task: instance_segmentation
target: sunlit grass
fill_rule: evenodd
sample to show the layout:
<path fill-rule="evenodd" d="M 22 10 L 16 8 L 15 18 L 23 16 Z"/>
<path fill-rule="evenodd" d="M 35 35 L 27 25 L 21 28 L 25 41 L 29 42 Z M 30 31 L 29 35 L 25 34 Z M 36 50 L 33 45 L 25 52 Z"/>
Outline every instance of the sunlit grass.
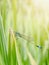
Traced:
<path fill-rule="evenodd" d="M 0 65 L 49 65 L 49 1 L 47 0 L 0 0 Z M 26 37 L 22 38 L 17 36 L 16 37 L 14 31 L 22 34 L 28 36 L 28 37 L 27 39 L 29 40 L 24 39 Z M 43 47 L 40 49 L 35 46 L 35 45 L 39 45 Z M 30 40 L 29 37 L 32 37 L 33 40 L 32 41 L 28 41 Z"/>

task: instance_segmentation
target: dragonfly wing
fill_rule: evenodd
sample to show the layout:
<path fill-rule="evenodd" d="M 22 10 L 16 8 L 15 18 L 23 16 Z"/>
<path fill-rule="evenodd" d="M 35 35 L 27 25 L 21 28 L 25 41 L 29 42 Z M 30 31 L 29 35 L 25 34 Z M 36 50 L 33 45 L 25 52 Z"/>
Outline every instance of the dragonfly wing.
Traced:
<path fill-rule="evenodd" d="M 33 39 L 31 37 L 21 34 L 17 32 L 15 32 L 15 37 L 16 35 L 17 39 L 20 37 L 28 41 L 28 42 L 32 42 L 31 41 L 35 44 L 35 42 L 33 42 Z M 41 48 L 43 47 L 41 46 L 35 45 L 36 47 Z"/>

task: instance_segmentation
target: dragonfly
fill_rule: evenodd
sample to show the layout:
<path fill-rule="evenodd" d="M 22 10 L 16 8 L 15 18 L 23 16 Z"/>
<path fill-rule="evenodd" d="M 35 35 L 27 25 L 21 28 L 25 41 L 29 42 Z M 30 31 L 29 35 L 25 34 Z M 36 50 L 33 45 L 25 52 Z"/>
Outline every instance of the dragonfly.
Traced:
<path fill-rule="evenodd" d="M 18 37 L 22 38 L 30 42 L 34 40 L 30 37 L 25 35 L 18 32 L 16 32 L 14 31 L 15 36 Z M 37 47 L 41 49 L 43 47 L 39 45 L 34 45 Z M 33 43 L 34 43 L 34 42 L 33 41 Z"/>

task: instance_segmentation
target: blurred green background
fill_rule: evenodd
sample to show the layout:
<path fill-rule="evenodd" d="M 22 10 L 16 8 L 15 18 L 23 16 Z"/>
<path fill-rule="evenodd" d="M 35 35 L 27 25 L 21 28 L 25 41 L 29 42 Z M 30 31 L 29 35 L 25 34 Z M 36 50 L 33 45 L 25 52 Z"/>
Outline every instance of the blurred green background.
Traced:
<path fill-rule="evenodd" d="M 47 0 L 0 0 L 0 65 L 49 65 L 49 1 Z M 25 35 L 28 36 L 28 39 L 29 40 L 22 39 L 24 38 L 18 38 L 17 40 L 17 36 L 15 36 L 13 31 L 15 31 Z M 42 46 L 42 47 L 41 49 L 36 47 L 34 44 L 36 44 Z M 30 38 L 29 37 L 33 37 L 32 38 L 32 40 L 33 41 L 29 42 Z"/>

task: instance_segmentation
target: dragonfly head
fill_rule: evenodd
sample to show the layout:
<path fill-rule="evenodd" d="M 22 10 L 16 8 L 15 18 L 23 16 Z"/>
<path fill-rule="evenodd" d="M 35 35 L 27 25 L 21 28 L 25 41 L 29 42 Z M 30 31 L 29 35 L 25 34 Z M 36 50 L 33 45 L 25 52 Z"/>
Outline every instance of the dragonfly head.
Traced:
<path fill-rule="evenodd" d="M 37 46 L 37 47 L 41 49 L 43 47 L 41 46 L 35 45 Z"/>
<path fill-rule="evenodd" d="M 19 32 L 15 32 L 15 36 L 17 36 L 21 37 L 20 33 Z"/>

